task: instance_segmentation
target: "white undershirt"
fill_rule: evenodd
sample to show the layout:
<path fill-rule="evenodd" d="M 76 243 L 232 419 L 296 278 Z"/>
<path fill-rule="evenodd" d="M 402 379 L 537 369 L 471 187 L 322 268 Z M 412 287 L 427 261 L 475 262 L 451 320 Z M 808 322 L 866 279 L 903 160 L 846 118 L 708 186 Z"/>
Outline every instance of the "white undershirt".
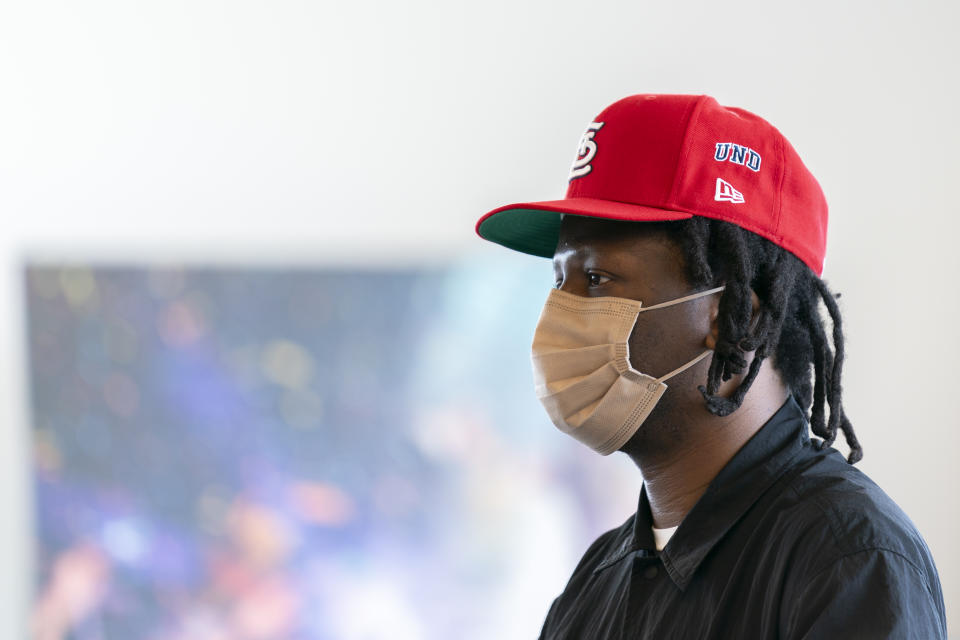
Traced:
<path fill-rule="evenodd" d="M 667 544 L 672 536 L 677 530 L 678 526 L 668 528 L 660 529 L 651 526 L 654 537 L 656 550 L 661 551 Z"/>

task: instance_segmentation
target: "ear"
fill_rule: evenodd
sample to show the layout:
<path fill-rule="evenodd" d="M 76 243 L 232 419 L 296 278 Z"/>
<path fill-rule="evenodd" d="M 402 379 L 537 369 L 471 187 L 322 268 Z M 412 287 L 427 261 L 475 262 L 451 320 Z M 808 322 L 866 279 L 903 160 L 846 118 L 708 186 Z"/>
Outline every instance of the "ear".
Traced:
<path fill-rule="evenodd" d="M 710 308 L 710 330 L 705 339 L 705 346 L 711 350 L 715 350 L 719 336 L 718 317 L 719 313 L 719 301 L 721 296 L 717 296 L 712 300 Z M 755 328 L 758 317 L 758 313 L 760 306 L 759 298 L 753 290 L 751 290 L 751 302 L 752 306 L 751 327 L 751 331 Z"/>
<path fill-rule="evenodd" d="M 751 304 L 752 308 L 751 315 L 750 329 L 751 335 L 756 329 L 759 318 L 758 314 L 760 307 L 759 299 L 755 292 L 751 288 Z"/>
<path fill-rule="evenodd" d="M 721 296 L 715 296 L 710 305 L 710 329 L 705 339 L 705 346 L 711 350 L 715 350 L 719 336 L 718 318 L 719 312 L 719 300 Z"/>

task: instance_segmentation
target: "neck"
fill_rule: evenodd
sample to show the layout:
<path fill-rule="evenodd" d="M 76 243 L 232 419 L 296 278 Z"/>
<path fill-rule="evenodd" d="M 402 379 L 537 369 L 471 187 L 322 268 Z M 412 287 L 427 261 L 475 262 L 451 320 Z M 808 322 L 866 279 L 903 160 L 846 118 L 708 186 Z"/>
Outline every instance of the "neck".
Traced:
<path fill-rule="evenodd" d="M 673 425 L 677 433 L 683 434 L 672 446 L 654 451 L 645 450 L 627 451 L 639 468 L 643 477 L 654 526 L 660 528 L 677 526 L 703 494 L 711 482 L 729 461 L 784 403 L 788 396 L 787 391 L 777 375 L 774 380 L 758 378 L 739 409 L 725 417 L 715 416 L 706 411 L 701 397 L 698 406 L 683 414 L 682 423 Z"/>

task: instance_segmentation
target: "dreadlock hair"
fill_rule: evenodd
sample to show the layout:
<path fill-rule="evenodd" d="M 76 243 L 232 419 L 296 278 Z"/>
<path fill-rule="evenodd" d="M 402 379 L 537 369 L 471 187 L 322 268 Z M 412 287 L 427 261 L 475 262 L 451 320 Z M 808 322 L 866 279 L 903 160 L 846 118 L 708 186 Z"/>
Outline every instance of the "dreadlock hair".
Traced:
<path fill-rule="evenodd" d="M 809 411 L 808 417 L 813 433 L 822 438 L 821 448 L 829 447 L 835 441 L 838 431 L 842 431 L 850 450 L 848 462 L 852 464 L 862 459 L 862 448 L 842 407 L 841 373 L 845 355 L 841 315 L 835 296 L 823 281 L 793 254 L 760 236 L 727 222 L 697 216 L 683 221 L 657 223 L 680 247 L 686 256 L 687 275 L 693 285 L 703 287 L 725 285 L 719 304 L 718 323 L 719 335 L 705 385 L 699 387 L 709 411 L 718 416 L 728 415 L 740 407 L 764 360 L 771 355 L 784 381 L 802 408 Z M 720 383 L 746 371 L 745 377 L 728 399 L 717 395 Z M 832 324 L 832 349 L 819 306 L 823 302 Z M 756 293 L 760 303 L 757 316 L 753 319 L 751 291 Z M 745 354 L 755 352 L 748 368 Z"/>

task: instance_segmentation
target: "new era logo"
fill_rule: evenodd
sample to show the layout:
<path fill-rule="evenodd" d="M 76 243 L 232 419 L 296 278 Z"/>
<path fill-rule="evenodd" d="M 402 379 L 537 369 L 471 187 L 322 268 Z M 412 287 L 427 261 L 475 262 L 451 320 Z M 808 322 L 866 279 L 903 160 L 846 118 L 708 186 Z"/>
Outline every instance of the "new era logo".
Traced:
<path fill-rule="evenodd" d="M 715 201 L 737 203 L 744 203 L 745 201 L 742 193 L 737 190 L 729 183 L 718 177 L 716 182 Z"/>

